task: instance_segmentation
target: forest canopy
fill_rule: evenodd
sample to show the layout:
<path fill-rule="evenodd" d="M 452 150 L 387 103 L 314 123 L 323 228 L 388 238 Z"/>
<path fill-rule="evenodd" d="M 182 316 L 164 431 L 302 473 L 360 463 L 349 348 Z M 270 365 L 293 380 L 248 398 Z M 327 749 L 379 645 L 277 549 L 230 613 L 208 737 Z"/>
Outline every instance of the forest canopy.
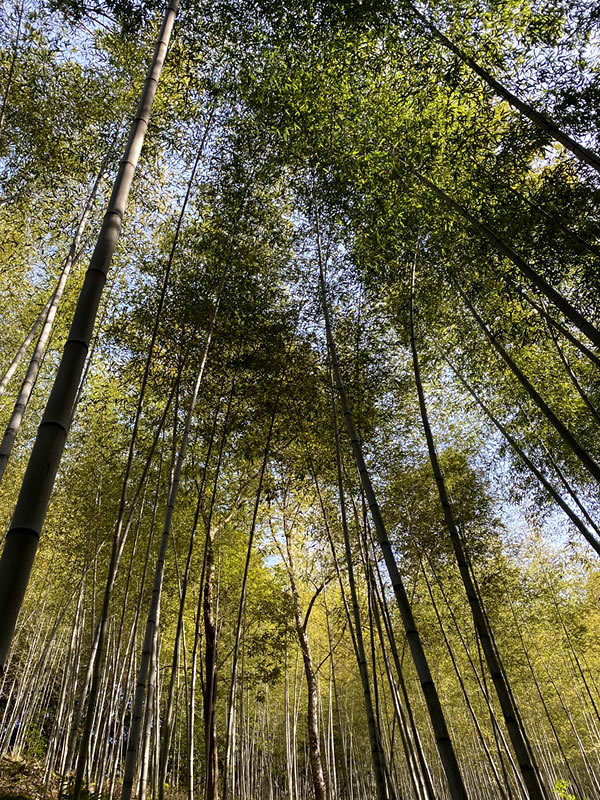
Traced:
<path fill-rule="evenodd" d="M 598 8 L 586 0 L 422 0 L 216 0 L 2 0 L 0 28 L 0 800 L 150 800 L 589 800 L 600 795 L 600 497 L 600 116 Z"/>

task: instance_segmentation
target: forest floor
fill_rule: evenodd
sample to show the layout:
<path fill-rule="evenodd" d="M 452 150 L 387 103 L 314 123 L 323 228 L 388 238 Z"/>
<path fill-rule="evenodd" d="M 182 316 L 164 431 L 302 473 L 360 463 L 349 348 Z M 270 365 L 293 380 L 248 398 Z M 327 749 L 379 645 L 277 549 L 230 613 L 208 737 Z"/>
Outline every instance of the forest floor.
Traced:
<path fill-rule="evenodd" d="M 44 796 L 44 766 L 34 761 L 29 761 L 5 756 L 0 759 L 0 800 L 41 800 Z M 51 783 L 46 794 L 47 799 L 58 797 L 58 781 L 56 777 Z"/>

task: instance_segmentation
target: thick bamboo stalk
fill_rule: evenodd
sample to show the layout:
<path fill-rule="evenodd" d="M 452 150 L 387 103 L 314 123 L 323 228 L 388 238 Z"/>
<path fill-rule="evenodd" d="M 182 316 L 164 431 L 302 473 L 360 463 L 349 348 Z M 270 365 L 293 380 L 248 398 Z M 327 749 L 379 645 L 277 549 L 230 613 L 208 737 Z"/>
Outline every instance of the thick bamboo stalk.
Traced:
<path fill-rule="evenodd" d="M 58 309 L 68 278 L 75 263 L 78 249 L 89 218 L 92 207 L 102 178 L 106 168 L 107 157 L 105 157 L 86 202 L 75 232 L 68 254 L 64 262 L 56 288 L 49 302 L 48 309 L 33 353 L 24 379 L 13 409 L 11 416 L 0 444 L 0 482 L 4 474 L 15 442 L 17 437 L 35 385 Z"/>
<path fill-rule="evenodd" d="M 0 670 L 5 663 L 17 618 L 24 597 L 53 487 L 67 437 L 73 406 L 107 275 L 120 231 L 132 182 L 148 125 L 151 108 L 166 55 L 179 0 L 170 0 L 161 29 L 123 159 L 121 163 L 99 237 L 81 290 L 67 342 L 26 470 L 16 507 L 0 561 Z"/>

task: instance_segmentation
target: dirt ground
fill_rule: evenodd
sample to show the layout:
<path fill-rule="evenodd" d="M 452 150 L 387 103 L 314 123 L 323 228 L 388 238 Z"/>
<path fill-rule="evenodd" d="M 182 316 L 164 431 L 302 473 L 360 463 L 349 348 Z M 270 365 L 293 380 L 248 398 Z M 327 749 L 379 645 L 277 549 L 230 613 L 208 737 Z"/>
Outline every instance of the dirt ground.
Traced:
<path fill-rule="evenodd" d="M 41 800 L 44 796 L 44 773 L 42 765 L 5 756 L 0 759 L 0 800 Z M 56 780 L 52 781 L 46 796 L 49 800 L 57 796 Z"/>

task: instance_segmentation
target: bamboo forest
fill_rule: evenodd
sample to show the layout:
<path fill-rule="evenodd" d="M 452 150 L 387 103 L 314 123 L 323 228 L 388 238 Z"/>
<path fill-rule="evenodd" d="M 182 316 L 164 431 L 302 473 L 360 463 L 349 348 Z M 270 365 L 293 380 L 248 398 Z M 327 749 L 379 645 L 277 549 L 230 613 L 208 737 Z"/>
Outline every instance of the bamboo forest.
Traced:
<path fill-rule="evenodd" d="M 599 800 L 600 785 L 600 5 L 586 0 L 0 0 L 0 800 Z"/>

